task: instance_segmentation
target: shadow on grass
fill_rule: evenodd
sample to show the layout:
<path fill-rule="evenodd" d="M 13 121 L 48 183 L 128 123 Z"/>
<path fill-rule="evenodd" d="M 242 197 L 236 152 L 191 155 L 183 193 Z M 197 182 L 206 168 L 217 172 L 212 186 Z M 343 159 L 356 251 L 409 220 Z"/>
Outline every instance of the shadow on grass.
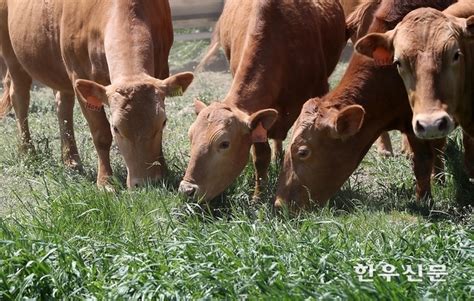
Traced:
<path fill-rule="evenodd" d="M 474 205 L 474 184 L 470 182 L 464 167 L 464 154 L 461 148 L 461 138 L 457 136 L 457 139 L 449 139 L 448 142 L 445 154 L 446 158 L 446 169 L 453 177 L 454 186 L 455 192 L 455 200 L 458 205 L 462 207 L 470 205 Z"/>
<path fill-rule="evenodd" d="M 344 187 L 329 201 L 329 207 L 335 210 L 335 214 L 340 214 L 353 213 L 361 208 L 371 211 L 380 211 L 389 212 L 394 210 L 407 212 L 414 215 L 420 216 L 432 222 L 447 220 L 458 222 L 462 222 L 468 219 L 473 212 L 474 186 L 469 180 L 464 168 L 462 144 L 460 135 L 453 139 L 449 139 L 445 154 L 445 171 L 452 179 L 451 187 L 442 187 L 453 196 L 444 201 L 439 193 L 428 199 L 417 201 L 415 199 L 415 183 L 411 185 L 391 183 L 384 185 L 382 192 L 371 193 L 364 187 L 357 186 L 353 187 Z"/>

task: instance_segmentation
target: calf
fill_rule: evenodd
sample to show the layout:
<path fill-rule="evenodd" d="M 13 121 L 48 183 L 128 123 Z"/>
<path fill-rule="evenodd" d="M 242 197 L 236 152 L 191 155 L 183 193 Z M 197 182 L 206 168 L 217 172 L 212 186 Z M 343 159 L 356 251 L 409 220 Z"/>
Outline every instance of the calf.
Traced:
<path fill-rule="evenodd" d="M 173 37 L 169 3 L 165 0 L 122 0 L 72 1 L 66 0 L 24 1 L 0 0 L 0 48 L 8 69 L 4 94 L 0 106 L 0 116 L 4 116 L 13 105 L 15 111 L 23 149 L 32 148 L 27 118 L 29 102 L 29 91 L 33 78 L 57 91 L 56 98 L 61 137 L 63 158 L 66 164 L 73 167 L 81 166 L 74 137 L 73 122 L 73 110 L 75 93 L 80 99 L 80 106 L 89 125 L 98 155 L 98 167 L 97 184 L 105 185 L 112 174 L 109 155 L 111 144 L 114 136 L 127 167 L 127 186 L 134 187 L 146 181 L 161 178 L 165 169 L 162 149 L 162 133 L 166 120 L 164 98 L 184 91 L 194 78 L 189 72 L 170 77 L 167 60 Z M 110 107 L 110 120 L 106 118 L 103 105 Z"/>
<path fill-rule="evenodd" d="M 413 152 L 414 170 L 417 182 L 416 189 L 416 198 L 421 199 L 430 194 L 431 174 L 434 165 L 435 173 L 442 169 L 442 163 L 435 154 L 444 147 L 445 140 L 424 141 L 417 138 L 411 130 L 410 122 L 412 115 L 403 84 L 394 67 L 379 67 L 371 60 L 355 52 L 350 62 L 348 68 L 339 85 L 332 91 L 321 99 L 311 99 L 304 105 L 301 113 L 295 124 L 280 176 L 275 206 L 279 207 L 289 205 L 292 209 L 309 207 L 312 200 L 322 206 L 341 186 L 356 168 L 367 152 L 374 141 L 382 131 L 396 129 L 406 133 Z M 393 27 L 409 12 L 419 7 L 428 6 L 444 9 L 453 1 L 432 1 L 384 0 L 376 12 L 369 32 L 385 32 Z"/>
<path fill-rule="evenodd" d="M 188 132 L 191 142 L 191 158 L 183 180 L 180 185 L 180 190 L 187 195 L 208 201 L 224 191 L 242 171 L 247 163 L 250 149 L 253 145 L 253 160 L 256 171 L 255 197 L 257 197 L 266 178 L 271 156 L 268 138 L 276 140 L 277 149 L 281 147 L 281 142 L 297 117 L 305 100 L 311 97 L 325 94 L 329 89 L 328 78 L 335 67 L 345 43 L 345 26 L 343 10 L 338 1 L 328 0 L 315 0 L 305 1 L 303 6 L 299 0 L 270 0 L 262 1 L 240 0 L 229 0 L 226 4 L 215 34 L 223 48 L 229 61 L 234 78 L 229 92 L 223 102 L 215 102 L 208 106 L 198 100 L 195 106 L 198 116 Z"/>

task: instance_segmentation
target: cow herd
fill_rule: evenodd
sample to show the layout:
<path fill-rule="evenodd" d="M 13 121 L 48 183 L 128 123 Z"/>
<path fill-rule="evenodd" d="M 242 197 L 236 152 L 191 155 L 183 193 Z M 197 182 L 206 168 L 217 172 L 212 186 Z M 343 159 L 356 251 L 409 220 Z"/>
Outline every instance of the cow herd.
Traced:
<path fill-rule="evenodd" d="M 447 135 L 459 124 L 463 129 L 466 168 L 470 178 L 474 178 L 474 91 L 472 84 L 474 67 L 474 0 L 373 0 L 351 1 L 323 0 L 227 0 L 215 30 L 208 56 L 221 46 L 229 60 L 233 81 L 225 99 L 207 105 L 196 99 L 194 105 L 197 118 L 188 131 L 191 143 L 190 160 L 179 189 L 184 194 L 199 201 L 209 201 L 224 191 L 242 173 L 251 152 L 255 169 L 254 199 L 258 200 L 266 183 L 272 154 L 268 140 L 273 139 L 273 158 L 283 161 L 274 206 L 301 209 L 324 204 L 341 186 L 354 171 L 377 138 L 381 151 L 391 153 L 387 131 L 396 129 L 404 133 L 405 148 L 411 153 L 416 181 L 416 196 L 419 201 L 431 195 L 431 177 L 444 171 L 440 153 L 444 149 Z M 33 148 L 28 125 L 29 90 L 34 79 L 55 90 L 63 160 L 68 167 L 82 169 L 74 136 L 73 109 L 76 96 L 89 126 L 98 156 L 97 185 L 108 187 L 112 173 L 109 155 L 113 138 L 126 162 L 128 188 L 162 178 L 166 168 L 162 150 L 162 135 L 166 122 L 165 97 L 181 95 L 193 81 L 193 74 L 186 72 L 170 76 L 167 60 L 174 37 L 168 0 L 69 1 L 65 0 L 37 1 L 0 0 L 0 70 L 4 79 L 4 92 L 0 102 L 0 118 L 14 107 L 22 150 L 27 152 Z M 340 83 L 330 92 L 328 80 L 349 37 L 354 41 L 356 50 Z M 286 152 L 282 151 L 282 143 L 293 126 Z M 109 107 L 110 115 L 106 116 L 104 106 Z"/>

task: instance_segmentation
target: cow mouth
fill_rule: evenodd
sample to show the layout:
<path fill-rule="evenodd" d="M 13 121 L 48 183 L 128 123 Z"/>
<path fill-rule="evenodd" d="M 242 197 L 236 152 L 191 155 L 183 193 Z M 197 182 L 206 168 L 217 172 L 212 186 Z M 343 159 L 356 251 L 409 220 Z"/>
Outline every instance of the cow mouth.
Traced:
<path fill-rule="evenodd" d="M 438 134 L 440 135 L 430 134 L 416 133 L 415 134 L 417 138 L 424 140 L 434 140 L 444 138 L 445 138 L 452 132 L 446 132 L 448 133 Z"/>
<path fill-rule="evenodd" d="M 200 200 L 200 187 L 196 184 L 195 184 L 191 181 L 190 181 L 183 179 L 180 183 L 178 191 L 182 194 L 191 199 L 195 199 L 199 198 Z"/>
<path fill-rule="evenodd" d="M 449 125 L 449 126 L 442 130 L 430 131 L 420 131 L 415 128 L 414 132 L 417 138 L 425 140 L 433 140 L 438 139 L 445 138 L 454 131 L 455 127 L 454 125 Z"/>

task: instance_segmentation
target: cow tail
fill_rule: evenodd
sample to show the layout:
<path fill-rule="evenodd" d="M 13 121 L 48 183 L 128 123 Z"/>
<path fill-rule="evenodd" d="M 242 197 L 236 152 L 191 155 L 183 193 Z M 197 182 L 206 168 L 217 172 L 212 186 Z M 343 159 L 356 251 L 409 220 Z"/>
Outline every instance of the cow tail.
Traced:
<path fill-rule="evenodd" d="M 219 22 L 217 22 L 212 36 L 211 42 L 206 53 L 203 58 L 195 69 L 195 73 L 201 72 L 211 59 L 215 56 L 218 51 L 220 47 L 220 42 L 219 35 L 220 37 L 219 30 Z"/>
<path fill-rule="evenodd" d="M 7 72 L 3 80 L 3 95 L 1 96 L 0 103 L 0 119 L 4 118 L 10 111 L 12 107 L 12 104 L 10 95 L 11 77 L 9 72 L 7 70 Z"/>
<path fill-rule="evenodd" d="M 381 0 L 372 0 L 370 1 L 365 1 L 358 5 L 356 9 L 346 18 L 346 40 L 347 40 L 357 33 L 360 27 L 366 18 L 368 14 L 373 13 L 373 10 L 380 4 Z M 353 41 L 354 43 L 357 41 Z"/>

